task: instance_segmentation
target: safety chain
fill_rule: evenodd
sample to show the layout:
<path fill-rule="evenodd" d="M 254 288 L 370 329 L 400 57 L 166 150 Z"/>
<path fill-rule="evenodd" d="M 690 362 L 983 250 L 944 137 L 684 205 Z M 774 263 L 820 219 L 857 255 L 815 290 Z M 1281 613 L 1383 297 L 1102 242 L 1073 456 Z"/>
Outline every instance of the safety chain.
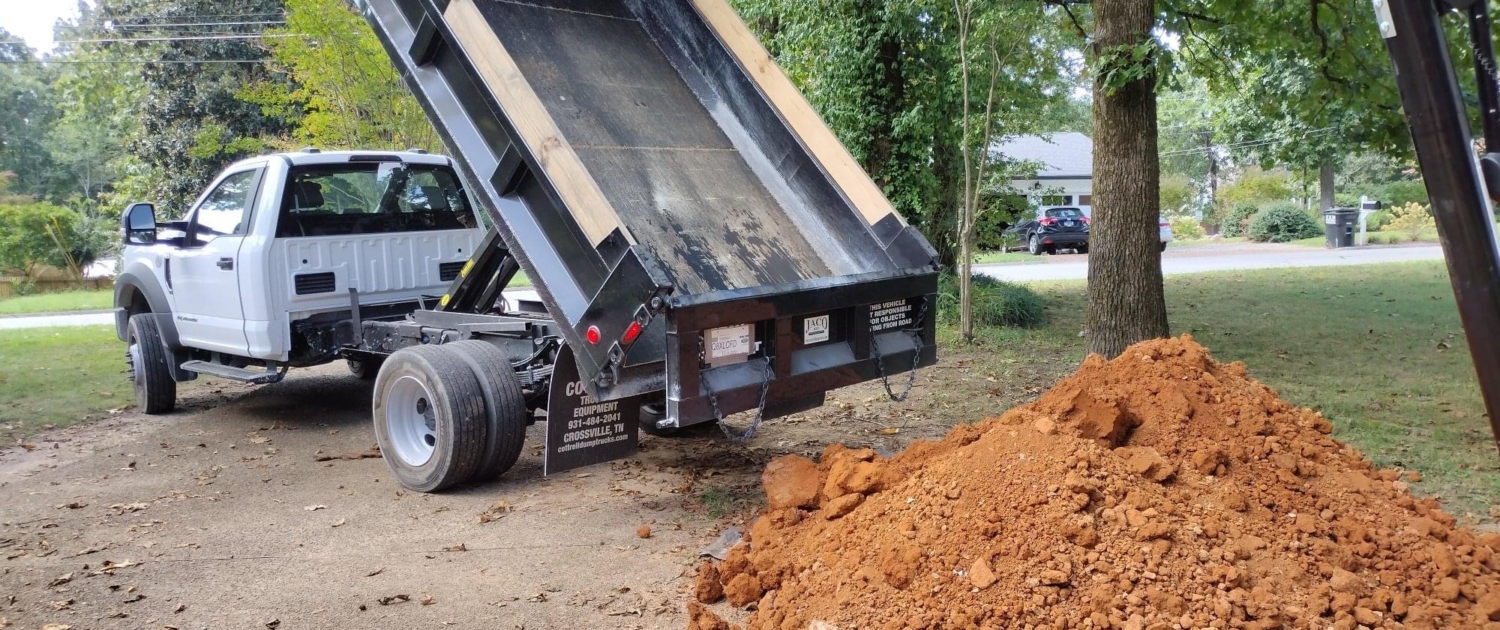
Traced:
<path fill-rule="evenodd" d="M 908 373 L 908 379 L 903 391 L 900 395 L 895 394 L 892 388 L 883 363 L 883 358 L 873 337 L 870 341 L 871 349 L 876 369 L 888 396 L 894 402 L 904 402 L 909 396 L 914 386 L 918 364 L 924 347 L 923 337 L 925 316 L 928 310 L 929 299 L 924 296 L 922 305 L 915 320 L 915 328 L 904 330 L 911 335 L 915 344 L 912 366 Z"/>
<path fill-rule="evenodd" d="M 763 377 L 756 414 L 749 427 L 741 433 L 736 433 L 724 422 L 725 416 L 721 413 L 717 400 L 717 395 L 710 389 L 708 393 L 708 399 L 711 409 L 719 427 L 728 440 L 736 444 L 745 444 L 754 438 L 761 423 L 764 418 L 764 411 L 770 384 L 774 371 L 774 356 L 766 356 Z"/>

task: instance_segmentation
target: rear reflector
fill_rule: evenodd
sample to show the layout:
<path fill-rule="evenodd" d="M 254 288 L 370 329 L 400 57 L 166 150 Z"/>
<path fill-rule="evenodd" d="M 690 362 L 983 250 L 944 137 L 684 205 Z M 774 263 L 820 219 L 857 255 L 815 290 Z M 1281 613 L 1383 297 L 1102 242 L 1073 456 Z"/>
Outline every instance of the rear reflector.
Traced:
<path fill-rule="evenodd" d="M 596 326 L 590 326 L 586 332 L 586 339 L 590 344 L 597 345 L 602 337 L 599 328 Z"/>
<path fill-rule="evenodd" d="M 622 342 L 627 345 L 632 344 L 639 336 L 642 330 L 640 322 L 632 321 L 622 336 Z"/>

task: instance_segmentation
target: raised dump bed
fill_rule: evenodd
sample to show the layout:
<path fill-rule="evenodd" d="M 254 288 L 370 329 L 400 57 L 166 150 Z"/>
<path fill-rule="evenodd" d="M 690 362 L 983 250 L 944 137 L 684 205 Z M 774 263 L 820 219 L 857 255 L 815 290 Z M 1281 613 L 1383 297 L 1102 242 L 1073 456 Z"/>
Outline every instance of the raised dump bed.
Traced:
<path fill-rule="evenodd" d="M 760 408 L 770 417 L 820 405 L 827 390 L 934 363 L 933 332 L 938 267 L 930 244 L 899 215 L 723 0 L 356 0 L 447 143 L 505 244 L 529 276 L 576 357 L 587 390 L 601 400 L 661 396 L 663 428 L 709 421 L 731 412 Z"/>

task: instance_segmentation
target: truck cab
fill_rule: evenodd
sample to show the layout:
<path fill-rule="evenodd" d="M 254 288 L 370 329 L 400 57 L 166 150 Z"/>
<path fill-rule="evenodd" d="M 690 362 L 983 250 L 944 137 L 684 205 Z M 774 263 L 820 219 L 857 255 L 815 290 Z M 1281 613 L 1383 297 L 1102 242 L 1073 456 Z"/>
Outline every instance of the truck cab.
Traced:
<path fill-rule="evenodd" d="M 187 381 L 202 373 L 251 382 L 275 382 L 288 368 L 316 365 L 339 359 L 339 341 L 352 335 L 356 318 L 402 317 L 438 295 L 460 272 L 485 232 L 450 159 L 420 152 L 306 151 L 243 159 L 223 170 L 188 209 L 165 212 L 176 219 L 159 223 L 153 204 L 133 204 L 123 216 L 124 254 L 115 292 L 117 333 L 126 342 L 140 405 L 149 413 L 171 410 L 175 391 L 146 400 L 143 363 L 162 368 L 151 380 Z"/>

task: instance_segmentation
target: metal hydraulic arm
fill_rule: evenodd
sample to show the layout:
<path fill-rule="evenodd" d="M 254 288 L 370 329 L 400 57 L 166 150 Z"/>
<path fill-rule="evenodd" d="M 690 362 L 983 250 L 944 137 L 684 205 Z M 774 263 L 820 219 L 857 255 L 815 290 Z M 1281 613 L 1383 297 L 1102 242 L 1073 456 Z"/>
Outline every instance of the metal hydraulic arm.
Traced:
<path fill-rule="evenodd" d="M 506 287 L 519 270 L 519 265 L 495 229 L 491 229 L 460 273 L 453 281 L 442 299 L 438 310 L 457 313 L 486 314 L 492 309 Z"/>
<path fill-rule="evenodd" d="M 1375 0 L 1377 19 L 1395 70 L 1396 81 L 1437 227 L 1496 445 L 1500 450 L 1500 255 L 1488 199 L 1500 193 L 1500 95 L 1497 84 L 1487 0 Z M 1442 24 L 1443 13 L 1466 13 L 1475 68 L 1486 153 L 1476 159 L 1465 103 L 1449 54 Z"/>

